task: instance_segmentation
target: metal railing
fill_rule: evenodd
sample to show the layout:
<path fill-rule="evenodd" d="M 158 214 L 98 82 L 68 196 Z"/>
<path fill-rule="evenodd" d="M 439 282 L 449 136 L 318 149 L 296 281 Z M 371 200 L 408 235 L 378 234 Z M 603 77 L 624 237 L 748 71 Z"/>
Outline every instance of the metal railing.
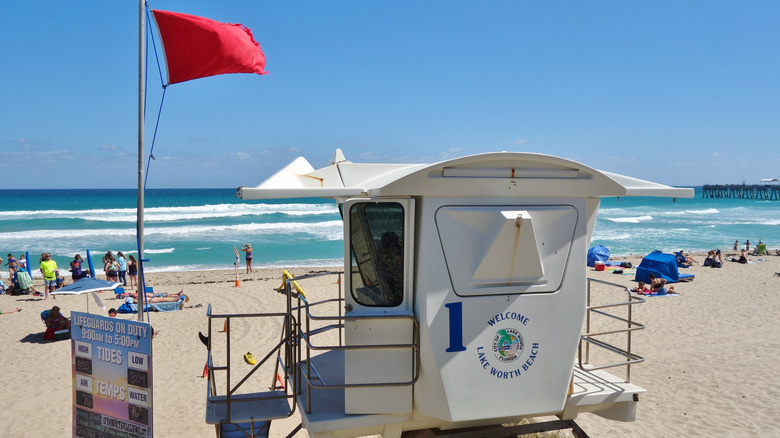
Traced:
<path fill-rule="evenodd" d="M 626 382 L 630 382 L 630 373 L 632 364 L 643 362 L 644 358 L 632 352 L 632 332 L 646 328 L 643 324 L 633 321 L 632 307 L 636 304 L 644 303 L 646 299 L 632 295 L 630 290 L 626 286 L 588 277 L 586 317 L 584 332 L 581 337 L 578 349 L 578 366 L 584 371 L 590 371 L 621 366 L 626 366 Z M 601 284 L 620 289 L 626 293 L 626 301 L 599 305 L 592 305 L 592 287 L 593 283 Z M 619 355 L 625 358 L 623 361 L 596 366 L 590 364 L 590 344 Z M 626 327 L 604 331 L 592 332 L 592 313 L 626 324 Z M 626 347 L 622 348 L 598 338 L 603 336 L 621 333 L 626 333 Z M 604 310 L 619 307 L 627 307 L 627 316 L 623 317 L 610 313 Z M 583 344 L 585 344 L 585 352 L 583 361 Z"/>
<path fill-rule="evenodd" d="M 419 379 L 419 324 L 413 315 L 345 316 L 342 312 L 344 301 L 341 288 L 343 272 L 324 272 L 293 278 L 285 278 L 283 287 L 286 297 L 286 313 L 213 314 L 210 304 L 207 310 L 208 327 L 207 356 L 208 383 L 207 388 L 208 403 L 226 404 L 226 422 L 233 422 L 231 415 L 231 404 L 283 398 L 291 399 L 292 407 L 288 416 L 294 413 L 297 398 L 305 385 L 307 414 L 311 412 L 311 389 L 332 389 L 401 386 L 412 386 Z M 353 350 L 366 350 L 409 349 L 413 352 L 410 366 L 413 371 L 410 381 L 388 382 L 326 384 L 311 362 L 312 351 Z M 234 385 L 231 370 L 231 344 L 230 331 L 231 321 L 244 318 L 267 318 L 271 317 L 282 318 L 284 322 L 279 342 L 247 373 Z M 344 322 L 360 320 L 409 320 L 412 328 L 412 337 L 409 343 L 344 346 L 343 341 Z M 236 392 L 250 377 L 273 356 L 277 357 L 270 387 L 276 388 L 276 377 L 283 371 L 283 382 L 291 382 L 284 386 L 284 396 L 242 394 L 238 400 Z M 300 282 L 315 277 L 338 274 L 339 284 L 338 297 L 310 303 L 302 294 L 297 294 L 292 286 L 292 281 Z M 223 319 L 226 333 L 225 359 L 227 365 L 215 367 L 212 352 L 213 321 Z M 338 345 L 319 345 L 313 342 L 314 336 L 338 329 Z M 314 314 L 313 310 L 325 305 L 334 303 L 338 309 L 337 314 L 332 316 Z M 218 394 L 216 372 L 225 373 L 224 397 Z"/>
<path fill-rule="evenodd" d="M 305 377 L 306 397 L 306 412 L 311 413 L 311 389 L 333 389 L 383 387 L 412 386 L 419 378 L 419 323 L 413 315 L 384 315 L 350 316 L 342 315 L 341 311 L 344 300 L 341 290 L 343 272 L 325 272 L 306 276 L 295 277 L 294 280 L 300 282 L 307 279 L 323 275 L 338 275 L 339 292 L 337 298 L 311 303 L 304 297 L 297 293 L 297 306 L 293 308 L 291 304 L 287 306 L 297 311 L 297 330 L 298 336 L 297 349 L 297 357 L 301 358 L 298 364 L 299 369 L 296 373 L 296 380 L 295 385 L 299 395 L 303 385 L 303 381 Z M 411 367 L 413 374 L 410 380 L 398 382 L 385 382 L 329 384 L 324 383 L 321 375 L 311 366 L 311 351 L 328 351 L 381 350 L 383 349 L 410 349 L 413 353 Z M 410 343 L 390 344 L 373 344 L 345 346 L 342 341 L 345 322 L 361 320 L 409 320 L 412 326 L 412 338 Z M 313 342 L 313 336 L 338 328 L 339 345 L 318 345 Z M 322 316 L 313 314 L 312 309 L 322 305 L 337 302 L 338 316 Z M 292 299 L 291 280 L 285 278 L 285 285 L 288 301 Z M 327 322 L 324 326 L 312 330 L 311 326 L 313 321 Z M 305 324 L 300 323 L 305 320 Z"/>
<path fill-rule="evenodd" d="M 226 422 L 234 423 L 231 413 L 231 408 L 233 404 L 286 398 L 291 400 L 291 408 L 287 416 L 291 416 L 295 410 L 297 396 L 295 392 L 285 389 L 283 396 L 279 395 L 258 394 L 254 396 L 242 393 L 239 400 L 236 393 L 248 379 L 276 354 L 278 359 L 282 360 L 285 379 L 290 373 L 295 374 L 295 368 L 289 365 L 295 361 L 295 337 L 290 335 L 296 325 L 291 312 L 281 313 L 224 314 L 213 314 L 210 303 L 207 309 L 208 330 L 207 347 L 207 402 L 214 404 L 226 404 Z M 232 385 L 231 360 L 231 321 L 235 319 L 258 318 L 273 318 L 271 317 L 281 318 L 283 322 L 281 338 L 278 344 L 273 348 L 244 375 L 237 384 Z M 225 365 L 215 367 L 212 349 L 213 319 L 224 319 L 224 330 L 226 334 Z M 216 372 L 225 372 L 225 395 L 221 396 L 218 394 Z"/>

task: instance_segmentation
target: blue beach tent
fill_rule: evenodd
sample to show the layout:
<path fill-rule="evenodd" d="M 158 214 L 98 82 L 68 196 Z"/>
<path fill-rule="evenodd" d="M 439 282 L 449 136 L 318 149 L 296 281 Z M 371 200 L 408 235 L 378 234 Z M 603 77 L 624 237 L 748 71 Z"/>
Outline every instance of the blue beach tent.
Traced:
<path fill-rule="evenodd" d="M 636 272 L 635 281 L 639 281 L 649 283 L 650 281 L 649 275 L 652 274 L 658 278 L 664 278 L 670 283 L 681 281 L 692 280 L 695 276 L 692 274 L 680 274 L 678 270 L 676 257 L 672 254 L 667 254 L 660 251 L 654 251 L 645 257 L 637 268 Z"/>
<path fill-rule="evenodd" d="M 610 253 L 608 249 L 602 245 L 596 245 L 588 250 L 587 257 L 587 266 L 594 267 L 595 262 L 598 261 L 606 262 L 609 259 Z"/>

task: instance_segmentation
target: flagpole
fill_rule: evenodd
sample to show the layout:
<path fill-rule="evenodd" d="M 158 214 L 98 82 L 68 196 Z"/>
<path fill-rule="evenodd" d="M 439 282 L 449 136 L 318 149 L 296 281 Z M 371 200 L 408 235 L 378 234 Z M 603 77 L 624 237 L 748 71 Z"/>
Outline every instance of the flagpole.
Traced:
<path fill-rule="evenodd" d="M 145 0 L 139 0 L 139 52 L 138 64 L 139 68 L 138 73 L 138 181 L 137 204 L 137 228 L 138 250 L 138 266 L 139 272 L 138 291 L 137 295 L 139 304 L 138 320 L 143 322 L 143 309 L 145 309 L 145 298 L 143 265 L 144 231 L 143 227 L 144 221 L 144 188 L 143 184 L 144 174 L 144 165 L 143 161 L 144 157 L 144 119 L 145 83 L 145 63 L 146 27 Z"/>

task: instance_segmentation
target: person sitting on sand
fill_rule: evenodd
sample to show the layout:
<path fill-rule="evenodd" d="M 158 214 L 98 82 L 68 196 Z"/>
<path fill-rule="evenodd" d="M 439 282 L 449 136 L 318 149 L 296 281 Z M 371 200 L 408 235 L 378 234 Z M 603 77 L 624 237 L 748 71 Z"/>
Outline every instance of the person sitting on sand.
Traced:
<path fill-rule="evenodd" d="M 685 261 L 684 263 L 690 266 L 691 265 L 698 262 L 695 261 L 692 256 L 688 255 L 685 255 L 684 251 L 682 250 L 680 250 L 679 254 Z"/>
<path fill-rule="evenodd" d="M 674 290 L 674 286 L 670 285 L 671 286 L 666 287 L 667 280 L 663 278 L 657 278 L 652 274 L 648 274 L 651 281 L 650 284 L 651 289 L 659 295 L 665 295 L 668 293 L 679 293 Z"/>
<path fill-rule="evenodd" d="M 747 264 L 748 262 L 746 255 L 746 250 L 742 248 L 740 256 L 738 260 L 738 263 L 743 264 Z"/>
<path fill-rule="evenodd" d="M 3 314 L 8 314 L 18 312 L 20 312 L 22 309 L 18 307 L 16 309 L 10 310 L 0 310 L 0 315 Z"/>
<path fill-rule="evenodd" d="M 46 320 L 46 324 L 47 328 L 52 328 L 57 330 L 62 329 L 70 329 L 70 319 L 65 317 L 60 313 L 60 309 L 58 306 L 54 306 L 50 311 L 48 318 Z"/>

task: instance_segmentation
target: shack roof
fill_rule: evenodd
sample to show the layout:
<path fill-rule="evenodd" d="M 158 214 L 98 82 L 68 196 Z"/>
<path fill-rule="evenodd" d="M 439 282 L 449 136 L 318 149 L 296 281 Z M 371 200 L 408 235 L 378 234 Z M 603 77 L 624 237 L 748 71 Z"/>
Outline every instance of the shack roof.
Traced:
<path fill-rule="evenodd" d="M 315 170 L 307 160 L 300 157 L 254 188 L 242 187 L 238 188 L 238 196 L 245 200 L 312 197 L 327 198 L 342 198 L 356 196 L 447 196 L 457 197 L 472 196 L 495 197 L 599 197 L 634 196 L 693 197 L 693 188 L 676 188 L 614 173 L 601 171 L 567 159 L 538 153 L 502 152 L 471 155 L 431 164 L 354 163 L 346 160 L 340 150 L 336 150 L 331 165 Z"/>

